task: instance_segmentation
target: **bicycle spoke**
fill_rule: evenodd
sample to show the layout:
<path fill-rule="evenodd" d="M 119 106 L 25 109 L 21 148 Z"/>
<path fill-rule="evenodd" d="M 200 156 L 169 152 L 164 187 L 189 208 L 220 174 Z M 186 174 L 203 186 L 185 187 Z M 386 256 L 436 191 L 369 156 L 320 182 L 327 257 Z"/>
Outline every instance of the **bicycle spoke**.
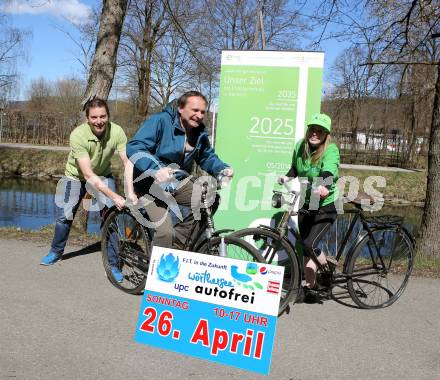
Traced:
<path fill-rule="evenodd" d="M 413 248 L 409 239 L 405 234 L 394 228 L 383 228 L 374 230 L 371 235 L 365 236 L 363 240 L 351 255 L 347 271 L 348 283 L 350 294 L 357 305 L 364 308 L 372 308 L 385 307 L 390 305 L 398 299 L 402 293 L 407 283 L 412 268 Z"/>
<path fill-rule="evenodd" d="M 298 262 L 296 257 L 296 253 L 293 248 L 288 242 L 284 240 L 275 232 L 261 228 L 250 228 L 237 231 L 231 235 L 240 238 L 252 245 L 261 255 L 266 263 L 284 267 L 284 274 L 279 311 L 282 313 L 287 307 L 290 301 L 296 302 L 300 281 L 300 274 Z"/>
<path fill-rule="evenodd" d="M 104 225 L 103 230 L 102 250 L 104 267 L 108 277 L 113 285 L 127 292 L 136 294 L 143 291 L 148 270 L 150 250 L 150 241 L 145 231 L 139 225 L 129 211 L 125 210 L 115 210 L 109 215 Z M 115 266 L 122 272 L 122 282 L 118 282 L 114 279 L 112 271 Z"/>

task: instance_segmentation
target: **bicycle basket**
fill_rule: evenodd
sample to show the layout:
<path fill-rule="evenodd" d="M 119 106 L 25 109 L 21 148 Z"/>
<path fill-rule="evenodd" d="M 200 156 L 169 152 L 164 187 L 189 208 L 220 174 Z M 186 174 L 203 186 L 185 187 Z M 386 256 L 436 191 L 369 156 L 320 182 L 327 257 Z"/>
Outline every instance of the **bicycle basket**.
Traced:
<path fill-rule="evenodd" d="M 372 227 L 377 227 L 396 226 L 401 226 L 403 222 L 404 218 L 399 216 L 393 215 L 384 215 L 380 216 L 369 217 L 365 218 L 365 220 L 371 228 Z"/>

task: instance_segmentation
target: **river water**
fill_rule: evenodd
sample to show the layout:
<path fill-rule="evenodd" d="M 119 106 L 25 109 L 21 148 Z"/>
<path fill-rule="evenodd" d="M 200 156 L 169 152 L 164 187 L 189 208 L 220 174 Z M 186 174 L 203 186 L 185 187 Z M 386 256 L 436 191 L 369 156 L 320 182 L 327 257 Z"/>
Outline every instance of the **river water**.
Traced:
<path fill-rule="evenodd" d="M 29 230 L 37 230 L 44 226 L 54 223 L 56 218 L 55 193 L 57 180 L 49 179 L 45 179 L 6 177 L 0 177 L 0 227 L 7 227 L 14 226 Z M 99 213 L 95 212 L 90 212 L 89 217 L 87 231 L 91 233 L 99 233 L 100 221 Z"/>
<path fill-rule="evenodd" d="M 56 211 L 54 202 L 57 180 L 47 179 L 4 177 L 0 177 L 0 227 L 16 226 L 24 229 L 35 230 L 47 225 L 55 223 Z M 410 232 L 416 234 L 419 226 L 422 214 L 422 209 L 417 207 L 407 206 L 395 207 L 385 206 L 381 212 L 382 213 L 397 215 L 404 217 L 404 223 Z M 98 212 L 91 212 L 89 215 L 88 232 L 95 233 L 99 233 L 100 220 Z"/>

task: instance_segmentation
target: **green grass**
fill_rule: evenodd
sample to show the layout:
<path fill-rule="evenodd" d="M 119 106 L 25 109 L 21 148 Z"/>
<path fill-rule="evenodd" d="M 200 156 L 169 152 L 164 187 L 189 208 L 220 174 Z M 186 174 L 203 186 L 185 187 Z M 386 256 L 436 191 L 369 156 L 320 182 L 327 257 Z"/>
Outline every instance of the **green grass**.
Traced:
<path fill-rule="evenodd" d="M 417 252 L 415 257 L 414 264 L 414 268 L 413 275 L 419 276 L 426 277 L 440 278 L 440 257 L 432 257 L 425 255 L 421 252 Z"/>
<path fill-rule="evenodd" d="M 401 199 L 412 202 L 421 202 L 425 201 L 426 185 L 427 180 L 425 171 L 409 172 L 395 172 L 371 170 L 340 169 L 340 176 L 353 176 L 359 179 L 360 185 L 360 190 L 363 190 L 364 183 L 366 178 L 372 176 L 381 176 L 385 178 L 386 182 L 386 186 L 383 188 L 377 187 L 376 185 L 372 186 L 378 191 L 383 194 L 385 199 L 392 199 L 394 198 Z"/>
<path fill-rule="evenodd" d="M 35 176 L 43 174 L 49 176 L 64 174 L 64 168 L 67 157 L 67 152 L 57 151 L 47 151 L 32 149 L 0 148 L 0 170 L 5 173 L 10 174 Z"/>

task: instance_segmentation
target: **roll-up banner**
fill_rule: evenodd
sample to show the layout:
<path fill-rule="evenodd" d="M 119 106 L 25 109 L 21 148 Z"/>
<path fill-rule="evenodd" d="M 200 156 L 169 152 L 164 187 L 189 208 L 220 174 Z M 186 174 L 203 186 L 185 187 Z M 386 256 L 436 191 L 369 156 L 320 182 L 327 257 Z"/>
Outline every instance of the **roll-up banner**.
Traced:
<path fill-rule="evenodd" d="M 233 167 L 235 172 L 234 179 L 229 188 L 222 190 L 222 202 L 215 218 L 217 228 L 239 229 L 264 223 L 268 225 L 275 212 L 271 205 L 272 191 L 276 186 L 277 177 L 286 173 L 290 167 L 294 143 L 304 137 L 306 121 L 311 115 L 320 111 L 324 56 L 323 52 L 250 51 L 222 51 L 219 108 L 215 144 L 217 153 L 221 159 Z"/>

